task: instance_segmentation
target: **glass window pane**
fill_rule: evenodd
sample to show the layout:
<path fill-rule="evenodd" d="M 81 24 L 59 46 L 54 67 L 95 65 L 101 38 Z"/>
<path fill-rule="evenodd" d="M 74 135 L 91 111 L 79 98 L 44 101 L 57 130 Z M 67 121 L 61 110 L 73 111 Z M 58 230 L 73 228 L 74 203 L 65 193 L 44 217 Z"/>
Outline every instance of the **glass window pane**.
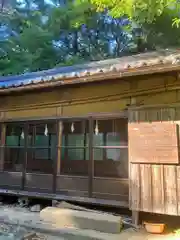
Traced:
<path fill-rule="evenodd" d="M 56 148 L 57 146 L 57 138 L 55 134 L 51 134 L 50 137 L 50 144 L 52 148 Z"/>
<path fill-rule="evenodd" d="M 124 145 L 127 146 L 128 139 L 127 126 L 127 119 L 113 119 L 109 120 L 98 120 L 94 121 L 94 128 L 93 145 L 96 146 L 120 146 Z"/>
<path fill-rule="evenodd" d="M 49 159 L 50 155 L 49 157 L 49 150 L 47 149 L 36 149 L 35 152 L 35 158 L 36 160 L 41 159 Z"/>
<path fill-rule="evenodd" d="M 78 160 L 88 160 L 89 158 L 89 150 L 88 148 L 82 149 L 70 149 L 62 148 L 61 155 L 61 159 L 62 161 L 71 160 L 73 161 Z"/>
<path fill-rule="evenodd" d="M 62 174 L 73 175 L 87 176 L 88 174 L 88 161 L 87 161 L 89 157 L 89 150 L 87 149 L 65 149 L 65 147 L 61 153 L 61 172 Z"/>
<path fill-rule="evenodd" d="M 89 148 L 86 148 L 85 151 L 85 160 L 89 160 Z"/>
<path fill-rule="evenodd" d="M 48 149 L 33 149 L 29 148 L 28 150 L 27 159 L 27 172 L 31 172 L 47 174 L 53 174 L 53 167 L 54 161 L 49 159 L 48 156 Z"/>
<path fill-rule="evenodd" d="M 51 123 L 41 122 L 43 123 L 33 124 L 29 125 L 28 136 L 28 140 L 29 146 L 28 151 L 27 168 L 27 172 L 35 172 L 48 174 L 52 174 L 53 172 L 53 166 L 56 159 L 57 153 L 57 134 L 56 123 Z M 33 146 L 33 148 L 30 147 Z"/>
<path fill-rule="evenodd" d="M 93 145 L 96 146 L 103 146 L 104 145 L 103 142 L 103 135 L 104 134 L 100 133 L 97 135 L 94 134 L 93 139 Z"/>
<path fill-rule="evenodd" d="M 57 139 L 56 135 L 52 134 L 54 135 L 51 135 L 51 142 L 50 140 L 51 147 L 50 151 L 51 149 L 51 156 L 50 156 L 52 160 L 56 160 L 57 154 Z"/>
<path fill-rule="evenodd" d="M 121 139 L 120 138 L 120 133 L 107 133 L 106 138 L 106 146 L 119 146 L 120 144 Z"/>
<path fill-rule="evenodd" d="M 87 147 L 89 143 L 89 130 L 88 121 L 86 120 L 81 120 L 83 121 L 78 121 L 64 122 L 63 125 L 62 141 L 61 145 L 63 146 L 61 149 L 61 172 L 62 174 L 87 176 L 88 174 L 88 167 L 89 151 Z"/>
<path fill-rule="evenodd" d="M 84 157 L 84 149 L 68 149 L 68 160 L 85 160 Z"/>
<path fill-rule="evenodd" d="M 15 124 L 9 124 L 8 126 L 7 124 L 6 133 L 6 146 L 24 146 L 24 126 L 20 124 L 21 125 Z"/>
<path fill-rule="evenodd" d="M 36 147 L 48 147 L 52 144 L 51 143 L 53 137 L 53 142 L 56 137 L 57 132 L 56 131 L 56 124 L 54 123 L 47 123 L 45 122 L 41 124 L 34 124 L 29 125 L 28 134 L 28 145 Z"/>
<path fill-rule="evenodd" d="M 18 148 L 11 148 L 7 147 L 6 149 L 5 147 L 4 164 L 4 170 L 7 171 L 22 171 L 23 167 L 24 157 L 25 159 L 24 153 L 24 149 Z"/>
<path fill-rule="evenodd" d="M 123 150 L 125 149 L 114 149 L 96 148 L 97 149 L 93 149 L 93 156 L 95 161 L 101 160 L 102 162 L 102 160 L 107 161 L 107 160 L 110 161 L 118 161 L 124 157 L 124 153 L 128 150 L 127 149 Z"/>
<path fill-rule="evenodd" d="M 97 159 L 95 159 L 94 164 L 94 172 L 95 176 L 102 177 L 122 178 L 128 178 L 128 149 L 104 149 L 106 156 L 106 158 L 101 157 L 104 159 L 101 161 L 97 161 Z M 102 149 L 97 149 L 100 150 L 104 150 Z"/>
<path fill-rule="evenodd" d="M 70 134 L 67 136 L 68 146 L 72 146 L 83 147 L 84 145 L 85 137 L 84 139 L 84 134 Z"/>
<path fill-rule="evenodd" d="M 36 134 L 35 142 L 35 146 L 39 147 L 42 146 L 48 146 L 49 144 L 49 136 L 37 135 Z"/>
<path fill-rule="evenodd" d="M 124 178 L 128 178 L 128 148 L 117 148 L 128 145 L 128 140 L 127 119 L 111 119 L 109 120 L 100 120 L 94 121 L 94 133 L 93 146 L 100 147 L 102 148 L 93 148 L 94 166 L 94 170 L 95 176 L 101 177 Z"/>
<path fill-rule="evenodd" d="M 108 160 L 115 161 L 119 161 L 123 156 L 122 152 L 124 151 L 120 151 L 123 149 L 107 149 L 105 150 L 106 152 L 106 159 Z"/>
<path fill-rule="evenodd" d="M 9 146 L 18 146 L 19 144 L 19 137 L 17 136 L 7 136 L 6 139 L 6 145 Z"/>
<path fill-rule="evenodd" d="M 88 121 L 73 121 L 71 122 L 64 122 L 63 125 L 62 143 L 62 146 L 66 146 L 66 147 L 70 146 L 72 147 L 74 146 L 79 147 L 83 147 L 88 145 L 88 130 L 89 132 L 88 125 Z"/>
<path fill-rule="evenodd" d="M 103 159 L 103 149 L 93 149 L 93 155 L 94 161 L 102 161 Z"/>

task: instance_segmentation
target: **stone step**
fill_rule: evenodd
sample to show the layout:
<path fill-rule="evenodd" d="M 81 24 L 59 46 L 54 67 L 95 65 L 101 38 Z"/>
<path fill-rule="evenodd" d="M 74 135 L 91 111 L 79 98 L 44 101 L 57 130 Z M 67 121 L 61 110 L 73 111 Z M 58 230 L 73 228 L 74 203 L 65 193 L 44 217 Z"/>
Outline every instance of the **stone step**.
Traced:
<path fill-rule="evenodd" d="M 93 230 L 106 233 L 116 234 L 120 233 L 122 226 L 122 220 L 120 216 L 114 216 L 110 214 L 102 213 L 98 213 L 86 211 L 81 211 L 69 209 L 62 209 L 54 207 L 47 207 L 40 212 L 40 217 L 43 221 L 48 222 L 50 222 L 58 228 L 69 228 L 84 229 Z"/>

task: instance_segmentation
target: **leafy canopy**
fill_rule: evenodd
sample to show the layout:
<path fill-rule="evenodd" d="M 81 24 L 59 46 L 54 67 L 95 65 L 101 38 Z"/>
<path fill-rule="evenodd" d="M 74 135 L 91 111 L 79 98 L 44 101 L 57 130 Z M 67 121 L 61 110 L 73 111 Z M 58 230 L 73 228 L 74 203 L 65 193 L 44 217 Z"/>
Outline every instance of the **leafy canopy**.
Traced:
<path fill-rule="evenodd" d="M 18 1 L 13 0 L 14 12 L 4 11 L 0 12 L 0 75 L 6 75 L 19 74 L 27 72 L 49 69 L 57 66 L 68 65 L 89 61 L 117 57 L 127 52 L 132 48 L 133 40 L 129 33 L 124 32 L 120 19 L 114 19 L 103 12 L 99 14 L 93 5 L 87 1 L 75 1 L 67 0 L 64 4 L 60 4 L 58 0 L 51 0 L 51 5 L 44 0 L 30 0 Z"/>
<path fill-rule="evenodd" d="M 177 14 L 177 17 L 180 9 L 180 4 L 178 0 L 91 0 L 91 3 L 95 5 L 96 6 L 98 11 L 104 11 L 104 9 L 108 9 L 109 13 L 115 18 L 119 17 L 126 16 L 137 23 L 143 24 L 144 23 L 150 23 L 154 21 L 155 19 L 163 14 L 165 10 L 169 9 L 173 9 Z M 177 24 L 180 18 L 176 17 L 173 20 L 175 24 Z"/>
<path fill-rule="evenodd" d="M 13 5 L 5 4 L 0 11 L 0 75 L 9 75 L 41 70 L 48 69 L 58 66 L 70 65 L 109 58 L 114 58 L 129 54 L 161 48 L 180 47 L 180 33 L 178 26 L 180 22 L 179 17 L 179 7 L 180 3 L 175 0 L 72 0 L 3 0 L 4 3 L 13 3 Z"/>

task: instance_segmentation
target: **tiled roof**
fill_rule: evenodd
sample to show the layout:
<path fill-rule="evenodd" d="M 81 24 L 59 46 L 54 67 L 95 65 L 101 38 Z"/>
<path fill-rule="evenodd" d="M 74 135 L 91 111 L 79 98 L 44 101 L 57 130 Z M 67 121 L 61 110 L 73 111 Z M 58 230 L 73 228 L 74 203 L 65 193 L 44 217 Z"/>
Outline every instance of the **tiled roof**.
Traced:
<path fill-rule="evenodd" d="M 13 76 L 0 77 L 0 92 L 4 92 L 20 90 L 30 89 L 62 85 L 69 84 L 74 84 L 95 81 L 117 78 L 136 75 L 148 74 L 160 72 L 166 72 L 176 70 L 180 70 L 180 50 L 162 50 L 157 52 L 146 53 L 125 57 L 120 58 L 88 63 L 80 65 L 71 66 L 55 68 L 50 70 L 35 72 L 21 75 Z"/>

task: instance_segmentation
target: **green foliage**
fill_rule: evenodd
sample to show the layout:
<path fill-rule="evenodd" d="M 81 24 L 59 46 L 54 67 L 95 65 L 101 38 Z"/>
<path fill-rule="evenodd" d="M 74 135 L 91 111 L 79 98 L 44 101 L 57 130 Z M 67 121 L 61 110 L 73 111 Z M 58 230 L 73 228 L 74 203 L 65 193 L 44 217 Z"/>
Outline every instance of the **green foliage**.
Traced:
<path fill-rule="evenodd" d="M 114 17 L 121 17 L 126 16 L 137 23 L 141 24 L 148 23 L 152 23 L 155 19 L 163 14 L 165 10 L 170 9 L 174 9 L 174 11 L 179 12 L 180 3 L 176 0 L 91 0 L 92 4 L 96 5 L 98 11 L 103 11 L 104 9 L 108 9 L 110 14 Z M 177 23 L 177 18 L 176 21 Z"/>
<path fill-rule="evenodd" d="M 18 1 L 13 0 L 13 11 L 8 10 L 0 12 L 0 27 L 6 27 L 6 31 L 10 36 L 7 38 L 2 38 L 0 30 L 0 75 L 20 74 L 25 72 L 49 69 L 58 66 L 72 65 L 89 61 L 100 60 L 110 58 L 119 57 L 123 55 L 142 51 L 146 48 L 149 50 L 159 48 L 166 48 L 170 46 L 180 47 L 180 32 L 178 27 L 180 22 L 179 17 L 179 8 L 180 4 L 174 0 L 77 0 L 66 0 L 64 5 L 59 3 L 63 1 L 54 0 L 52 5 L 43 0 L 25 0 L 23 5 Z M 132 25 L 126 25 L 122 27 L 121 20 L 125 17 L 131 19 Z M 141 28 L 142 32 L 142 36 L 138 37 L 134 34 L 134 25 Z M 107 22 L 107 13 L 112 16 Z"/>
<path fill-rule="evenodd" d="M 36 8 L 32 9 L 32 1 L 26 0 L 25 5 L 21 6 L 19 3 L 15 4 L 16 11 L 10 14 L 1 14 L 0 16 L 2 25 L 6 26 L 11 33 L 11 36 L 4 40 L 0 40 L 0 75 L 4 75 L 19 74 L 25 72 L 42 70 L 64 65 L 69 65 L 94 60 L 99 60 L 107 58 L 120 56 L 121 51 L 128 51 L 128 49 L 132 40 L 125 35 L 122 28 L 113 21 L 111 23 L 105 24 L 105 19 L 106 15 L 97 13 L 94 5 L 90 4 L 88 0 L 66 1 L 66 4 L 59 6 L 56 0 L 54 4 L 48 5 L 42 0 L 34 0 L 33 3 L 36 4 Z M 117 46 L 111 52 L 109 46 L 111 40 L 115 41 Z M 86 28 L 82 30 L 82 24 Z"/>
<path fill-rule="evenodd" d="M 179 48 L 180 44 L 180 29 L 175 26 L 175 24 L 171 25 L 175 18 L 175 12 L 169 9 L 166 9 L 161 16 L 157 17 L 152 23 L 143 23 L 142 27 L 144 31 L 145 40 L 146 40 L 148 46 L 152 46 L 157 49 L 158 48 L 164 48 L 175 47 Z"/>

